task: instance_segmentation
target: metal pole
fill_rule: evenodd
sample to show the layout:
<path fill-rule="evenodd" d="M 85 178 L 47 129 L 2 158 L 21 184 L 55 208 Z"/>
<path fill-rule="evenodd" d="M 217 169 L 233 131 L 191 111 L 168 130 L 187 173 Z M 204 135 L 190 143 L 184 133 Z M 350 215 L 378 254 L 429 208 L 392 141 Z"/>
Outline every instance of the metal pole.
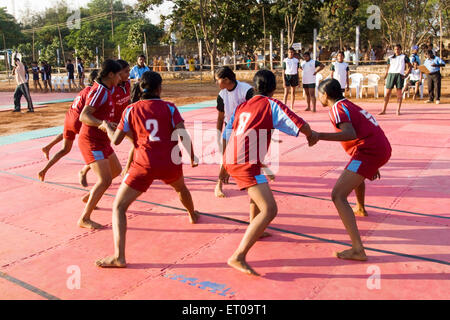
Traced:
<path fill-rule="evenodd" d="M 314 28 L 313 33 L 313 59 L 316 60 L 317 60 L 317 30 L 318 29 Z"/>
<path fill-rule="evenodd" d="M 5 53 L 5 64 L 7 72 L 8 85 L 10 84 L 9 71 L 9 52 L 7 51 L 6 44 L 5 36 L 6 35 L 2 34 L 3 38 L 3 42 Z"/>
<path fill-rule="evenodd" d="M 360 30 L 359 26 L 356 26 L 356 32 L 355 49 L 355 63 L 357 67 L 359 64 L 359 46 Z"/>
<path fill-rule="evenodd" d="M 35 34 L 34 29 L 33 27 L 32 43 L 32 51 L 33 61 L 36 61 L 35 56 Z"/>
<path fill-rule="evenodd" d="M 284 58 L 284 31 L 282 28 L 280 35 L 280 58 L 282 62 Z"/>
<path fill-rule="evenodd" d="M 112 36 L 112 41 L 114 41 L 114 30 L 113 15 L 113 0 L 111 0 L 111 20 Z"/>
<path fill-rule="evenodd" d="M 62 52 L 64 63 L 65 61 L 65 55 L 63 45 L 61 34 L 59 25 L 58 24 L 58 29 L 60 41 Z"/>
<path fill-rule="evenodd" d="M 121 59 L 121 56 L 120 45 L 118 45 L 118 58 Z"/>
<path fill-rule="evenodd" d="M 270 43 L 270 67 L 273 72 L 273 43 L 272 34 L 270 34 L 270 39 L 269 37 Z"/>
<path fill-rule="evenodd" d="M 236 71 L 236 41 L 233 41 L 233 57 L 234 71 Z"/>
<path fill-rule="evenodd" d="M 99 66 L 99 60 L 98 51 L 98 47 L 96 47 L 96 67 L 98 70 Z"/>

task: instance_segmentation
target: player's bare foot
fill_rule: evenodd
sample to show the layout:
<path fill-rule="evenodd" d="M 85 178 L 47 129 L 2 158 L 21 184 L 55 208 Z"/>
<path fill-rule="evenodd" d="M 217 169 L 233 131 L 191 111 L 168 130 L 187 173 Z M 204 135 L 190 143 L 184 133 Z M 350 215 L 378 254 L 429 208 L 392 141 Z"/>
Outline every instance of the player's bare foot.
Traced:
<path fill-rule="evenodd" d="M 82 228 L 95 229 L 100 229 L 104 228 L 104 226 L 89 219 L 87 220 L 81 220 L 81 218 L 78 222 L 78 226 Z"/>
<path fill-rule="evenodd" d="M 377 114 L 379 115 L 384 115 L 385 113 L 385 111 L 381 111 L 381 112 Z"/>
<path fill-rule="evenodd" d="M 44 182 L 46 172 L 43 170 L 38 173 L 38 177 L 40 181 Z"/>
<path fill-rule="evenodd" d="M 396 113 L 397 116 L 400 116 L 401 114 L 400 110 L 399 112 L 398 110 Z"/>
<path fill-rule="evenodd" d="M 222 186 L 219 184 L 217 184 L 215 188 L 215 196 L 219 198 L 224 198 L 226 197 L 222 190 Z"/>
<path fill-rule="evenodd" d="M 80 185 L 84 186 L 82 187 L 87 187 L 88 185 L 86 175 L 81 172 L 83 171 L 79 171 L 79 181 Z"/>
<path fill-rule="evenodd" d="M 353 209 L 355 216 L 368 216 L 368 214 L 366 210 L 362 208 L 355 208 Z"/>
<path fill-rule="evenodd" d="M 309 108 L 304 109 L 304 111 L 310 111 L 312 110 L 308 107 Z"/>
<path fill-rule="evenodd" d="M 51 151 L 47 148 L 45 147 L 41 149 L 45 156 L 48 161 L 49 159 L 49 151 Z"/>
<path fill-rule="evenodd" d="M 199 215 L 198 211 L 194 211 L 194 213 L 192 214 L 189 213 L 189 220 L 191 224 L 196 224 L 200 216 Z"/>
<path fill-rule="evenodd" d="M 339 252 L 335 252 L 334 254 L 337 258 L 342 259 L 348 260 L 365 261 L 367 260 L 367 256 L 365 255 L 364 250 L 357 250 L 352 248 L 350 249 Z"/>
<path fill-rule="evenodd" d="M 245 260 L 246 259 L 239 259 L 234 257 L 230 257 L 227 262 L 228 265 L 244 273 L 251 275 L 259 276 L 259 274 L 250 267 Z"/>
<path fill-rule="evenodd" d="M 125 260 L 123 260 L 113 257 L 115 256 L 109 256 L 111 257 L 106 257 L 102 259 L 100 259 L 95 262 L 96 266 L 103 268 L 126 268 L 126 264 Z"/>
<path fill-rule="evenodd" d="M 82 202 L 87 203 L 89 199 L 90 195 L 90 193 L 88 193 L 82 197 Z"/>

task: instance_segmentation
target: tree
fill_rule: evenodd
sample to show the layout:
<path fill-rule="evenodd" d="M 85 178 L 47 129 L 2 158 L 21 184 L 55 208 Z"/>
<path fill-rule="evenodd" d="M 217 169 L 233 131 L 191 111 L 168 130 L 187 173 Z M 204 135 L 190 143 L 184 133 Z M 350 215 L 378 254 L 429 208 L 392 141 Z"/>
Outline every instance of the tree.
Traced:
<path fill-rule="evenodd" d="M 12 48 L 22 41 L 21 40 L 24 36 L 20 30 L 20 25 L 16 21 L 14 17 L 6 12 L 6 8 L 0 8 L 0 47 L 3 48 L 3 36 L 5 37 L 6 47 L 8 48 Z"/>

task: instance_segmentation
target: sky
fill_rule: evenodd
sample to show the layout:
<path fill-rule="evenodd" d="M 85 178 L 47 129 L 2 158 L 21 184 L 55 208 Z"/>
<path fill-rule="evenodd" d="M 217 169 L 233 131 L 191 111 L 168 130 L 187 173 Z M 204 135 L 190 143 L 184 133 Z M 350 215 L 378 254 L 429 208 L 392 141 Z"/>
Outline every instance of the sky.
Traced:
<path fill-rule="evenodd" d="M 8 13 L 14 15 L 14 7 L 13 2 L 15 2 L 16 19 L 20 21 L 22 17 L 24 8 L 29 7 L 33 11 L 39 12 L 43 11 L 47 8 L 54 6 L 54 4 L 58 2 L 57 0 L 38 0 L 40 1 L 32 0 L 0 0 L 0 7 L 7 7 Z M 172 4 L 166 1 L 160 8 L 148 12 L 147 15 L 153 24 L 158 24 L 161 20 L 159 18 L 161 14 L 165 14 L 170 13 L 171 8 Z M 73 8 L 80 7 L 85 7 L 90 0 L 68 0 L 69 7 Z M 137 0 L 122 0 L 125 4 L 133 5 L 137 3 Z"/>

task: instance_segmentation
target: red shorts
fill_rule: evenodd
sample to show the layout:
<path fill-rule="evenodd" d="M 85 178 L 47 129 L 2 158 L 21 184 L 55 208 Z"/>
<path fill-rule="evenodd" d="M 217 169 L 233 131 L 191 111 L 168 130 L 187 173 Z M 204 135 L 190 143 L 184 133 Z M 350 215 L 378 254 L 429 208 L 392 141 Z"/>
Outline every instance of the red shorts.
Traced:
<path fill-rule="evenodd" d="M 362 152 L 356 152 L 353 156 L 345 168 L 350 171 L 357 173 L 362 176 L 370 180 L 375 176 L 377 172 L 383 165 L 387 163 L 390 158 L 391 154 L 390 152 L 377 156 L 366 154 Z"/>
<path fill-rule="evenodd" d="M 132 188 L 141 192 L 146 192 L 155 179 L 162 180 L 165 184 L 170 184 L 180 179 L 183 175 L 182 165 L 175 165 L 166 167 L 163 169 L 159 169 L 145 168 L 138 164 L 133 161 L 128 172 L 125 176 L 123 180 L 128 186 Z"/>
<path fill-rule="evenodd" d="M 106 143 L 102 141 L 102 142 L 90 140 L 83 135 L 80 135 L 78 141 L 78 145 L 86 164 L 89 164 L 99 160 L 108 159 L 114 152 L 109 142 Z"/>
<path fill-rule="evenodd" d="M 63 138 L 69 140 L 75 140 L 75 136 L 80 133 L 79 132 L 82 124 L 77 117 L 77 119 L 74 119 L 70 114 L 66 114 L 65 118 L 63 134 Z"/>

